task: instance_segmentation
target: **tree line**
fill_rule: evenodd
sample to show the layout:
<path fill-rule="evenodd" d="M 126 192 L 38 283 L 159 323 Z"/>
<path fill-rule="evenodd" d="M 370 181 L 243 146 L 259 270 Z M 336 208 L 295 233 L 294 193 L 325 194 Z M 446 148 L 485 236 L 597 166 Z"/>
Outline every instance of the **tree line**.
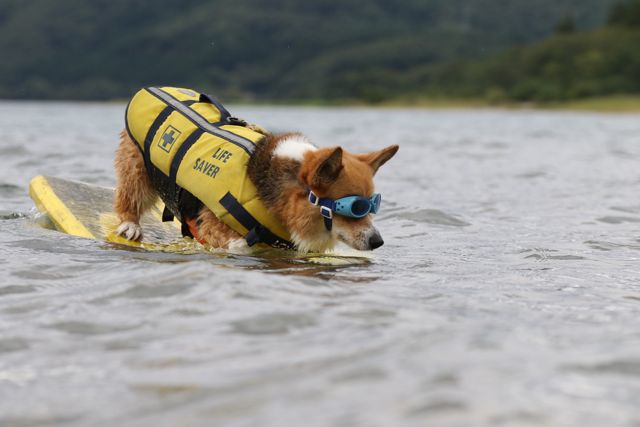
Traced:
<path fill-rule="evenodd" d="M 0 5 L 0 99 L 124 99 L 142 85 L 180 85 L 210 91 L 225 100 L 274 101 L 354 101 L 375 102 L 416 97 L 469 97 L 493 100 L 542 101 L 618 93 L 638 92 L 638 0 L 535 0 L 404 0 L 392 3 L 385 0 L 316 0 L 308 3 L 291 0 L 207 0 L 55 0 L 1 0 Z"/>

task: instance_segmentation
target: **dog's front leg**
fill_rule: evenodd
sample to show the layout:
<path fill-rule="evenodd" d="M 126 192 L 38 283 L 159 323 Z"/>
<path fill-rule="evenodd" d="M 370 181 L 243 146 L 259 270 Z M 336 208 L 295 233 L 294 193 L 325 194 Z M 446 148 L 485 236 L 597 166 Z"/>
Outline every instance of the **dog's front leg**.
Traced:
<path fill-rule="evenodd" d="M 116 234 L 130 240 L 138 241 L 142 239 L 142 230 L 139 223 L 141 217 L 145 210 L 152 206 L 156 199 L 157 195 L 147 174 L 142 155 L 125 129 L 121 134 L 121 141 L 115 157 L 115 167 L 117 183 L 115 192 L 114 209 L 121 222 L 117 229 Z"/>

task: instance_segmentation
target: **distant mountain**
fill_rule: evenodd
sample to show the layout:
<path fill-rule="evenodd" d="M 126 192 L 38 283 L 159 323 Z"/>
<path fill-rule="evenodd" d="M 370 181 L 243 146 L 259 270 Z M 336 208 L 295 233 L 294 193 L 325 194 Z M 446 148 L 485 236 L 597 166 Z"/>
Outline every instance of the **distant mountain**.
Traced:
<path fill-rule="evenodd" d="M 384 86 L 402 87 L 402 82 L 413 84 L 423 68 L 460 59 L 483 58 L 510 47 L 542 39 L 550 35 L 559 24 L 567 19 L 579 29 L 595 28 L 604 22 L 613 0 L 406 0 L 393 2 L 380 0 L 315 0 L 306 2 L 290 0 L 3 0 L 0 4 L 0 98 L 104 99 L 127 96 L 138 86 L 156 84 L 194 86 L 212 91 L 227 99 L 327 99 L 360 98 L 375 100 L 389 96 Z"/>

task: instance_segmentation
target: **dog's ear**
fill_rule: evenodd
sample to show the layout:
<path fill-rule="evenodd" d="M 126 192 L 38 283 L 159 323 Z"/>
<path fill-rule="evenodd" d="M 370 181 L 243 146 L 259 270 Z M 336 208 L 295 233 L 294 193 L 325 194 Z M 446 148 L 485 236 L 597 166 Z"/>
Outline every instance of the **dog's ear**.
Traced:
<path fill-rule="evenodd" d="M 323 153 L 318 153 L 301 172 L 303 181 L 312 186 L 317 187 L 323 187 L 331 184 L 336 180 L 343 168 L 342 159 L 343 151 L 341 147 L 336 147 L 332 149 L 320 150 Z"/>
<path fill-rule="evenodd" d="M 374 175 L 380 167 L 395 155 L 399 148 L 399 145 L 392 145 L 380 150 L 366 154 L 360 155 L 360 158 L 371 166 Z"/>
<path fill-rule="evenodd" d="M 317 168 L 314 175 L 313 180 L 314 184 L 319 186 L 331 184 L 334 180 L 335 181 L 343 168 L 342 161 L 342 156 L 343 152 L 341 147 L 336 147 L 325 157 Z"/>

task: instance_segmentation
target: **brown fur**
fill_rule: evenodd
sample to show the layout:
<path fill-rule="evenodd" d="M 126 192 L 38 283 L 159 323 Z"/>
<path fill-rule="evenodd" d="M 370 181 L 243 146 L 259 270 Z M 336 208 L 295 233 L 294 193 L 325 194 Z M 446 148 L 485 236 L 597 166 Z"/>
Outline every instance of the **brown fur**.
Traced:
<path fill-rule="evenodd" d="M 302 163 L 286 158 L 272 157 L 272 152 L 281 140 L 301 134 L 294 133 L 268 137 L 266 141 L 261 144 L 249 163 L 249 171 L 252 181 L 258 184 L 259 195 L 271 211 L 277 216 L 287 229 L 293 231 L 304 240 L 318 242 L 318 246 L 313 249 L 320 251 L 332 247 L 335 241 L 326 239 L 326 231 L 323 219 L 319 216 L 317 207 L 310 204 L 307 199 L 309 188 L 319 196 L 335 199 L 349 195 L 360 195 L 371 196 L 373 192 L 373 177 L 380 166 L 390 159 L 398 150 L 397 144 L 376 152 L 365 154 L 352 154 L 339 147 L 324 148 L 306 152 Z M 355 219 L 335 215 L 334 220 L 337 238 L 351 245 L 353 241 L 364 239 L 364 234 L 373 227 L 370 217 Z"/>
<path fill-rule="evenodd" d="M 306 152 L 300 174 L 300 180 L 320 197 L 335 199 L 350 195 L 360 195 L 370 197 L 373 193 L 373 176 L 375 171 L 365 159 L 344 150 L 339 147 L 333 147 Z M 373 227 L 370 216 L 360 219 L 349 218 L 334 214 L 334 230 L 338 239 L 353 246 L 353 242 L 365 241 L 366 232 Z M 316 223 L 312 233 L 316 235 L 324 232 L 324 222 Z M 317 216 L 317 207 L 310 205 L 307 201 L 306 205 L 311 207 L 310 215 Z M 365 247 L 357 247 L 362 250 Z"/>
<path fill-rule="evenodd" d="M 229 248 L 229 244 L 233 241 L 243 237 L 240 235 L 218 219 L 212 211 L 206 207 L 200 209 L 198 220 L 200 224 L 198 231 L 198 238 L 215 248 Z"/>
<path fill-rule="evenodd" d="M 324 222 L 318 211 L 318 207 L 310 204 L 307 199 L 309 188 L 319 196 L 335 199 L 350 195 L 372 196 L 373 190 L 373 177 L 380 166 L 392 157 L 398 150 L 397 144 L 369 154 L 352 154 L 339 147 L 325 148 L 307 151 L 302 162 L 287 158 L 274 157 L 273 152 L 280 140 L 300 134 L 287 134 L 276 136 L 266 134 L 265 139 L 258 147 L 249 162 L 248 171 L 250 178 L 256 185 L 259 195 L 271 213 L 276 216 L 293 235 L 303 250 L 323 251 L 332 247 L 338 239 L 358 249 L 367 249 L 367 239 L 376 231 L 369 216 L 360 220 L 334 215 L 334 230 L 330 233 L 325 229 Z M 157 196 L 147 175 L 141 153 L 126 131 L 123 131 L 115 162 L 117 181 L 114 207 L 121 221 L 139 224 L 140 216 L 155 200 Z M 198 238 L 213 247 L 228 248 L 230 243 L 242 237 L 217 218 L 207 207 L 202 207 L 198 217 Z"/>
<path fill-rule="evenodd" d="M 154 204 L 157 194 L 152 185 L 146 171 L 143 158 L 140 152 L 126 130 L 123 130 L 120 135 L 121 141 L 115 157 L 115 167 L 117 183 L 116 187 L 114 204 L 115 210 L 122 222 L 129 221 L 137 224 L 143 212 Z"/>

